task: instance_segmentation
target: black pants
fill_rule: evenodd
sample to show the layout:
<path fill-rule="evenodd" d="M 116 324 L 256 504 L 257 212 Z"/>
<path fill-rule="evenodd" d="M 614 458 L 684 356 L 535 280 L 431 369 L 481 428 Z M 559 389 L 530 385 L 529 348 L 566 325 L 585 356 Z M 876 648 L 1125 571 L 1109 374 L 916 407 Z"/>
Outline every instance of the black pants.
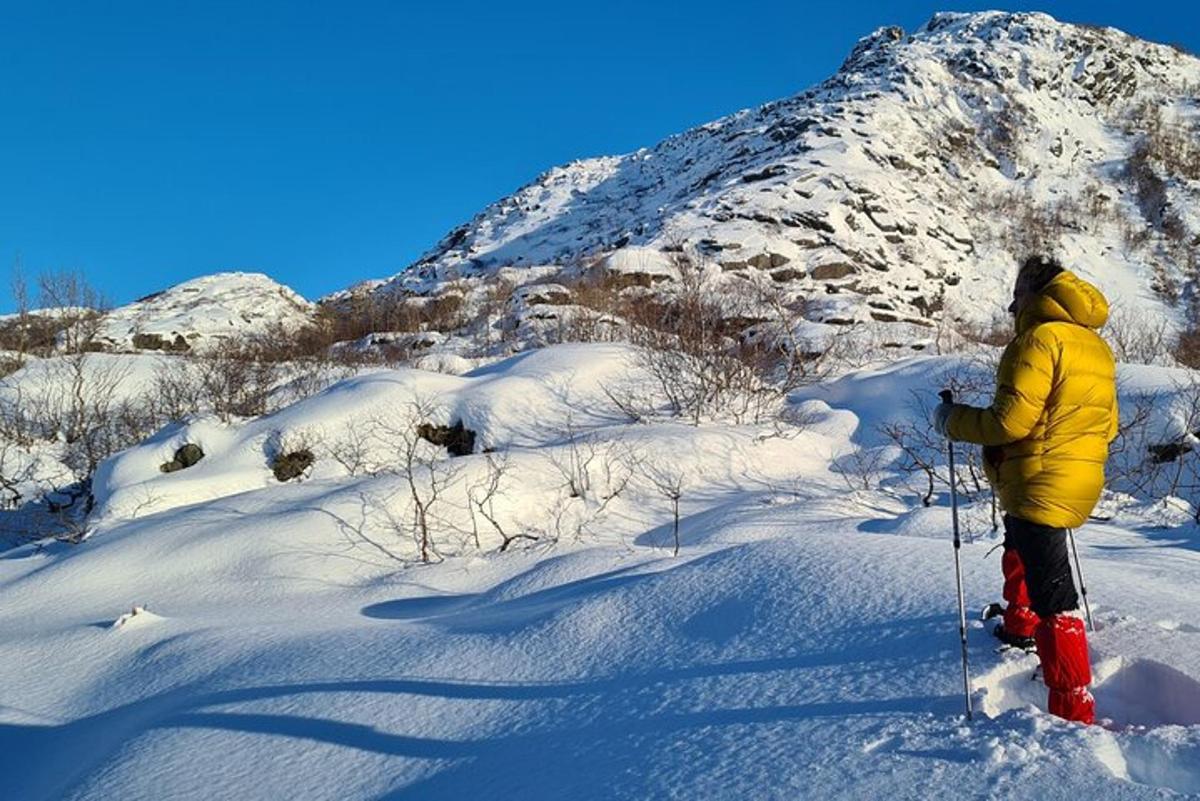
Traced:
<path fill-rule="evenodd" d="M 1006 514 L 1004 518 L 1005 532 L 1004 548 L 1016 548 L 1024 567 L 1026 586 L 1030 596 L 1032 609 L 1040 617 L 1044 618 L 1078 608 L 1078 597 L 1074 583 L 1068 550 L 1066 529 L 1048 527 Z"/>

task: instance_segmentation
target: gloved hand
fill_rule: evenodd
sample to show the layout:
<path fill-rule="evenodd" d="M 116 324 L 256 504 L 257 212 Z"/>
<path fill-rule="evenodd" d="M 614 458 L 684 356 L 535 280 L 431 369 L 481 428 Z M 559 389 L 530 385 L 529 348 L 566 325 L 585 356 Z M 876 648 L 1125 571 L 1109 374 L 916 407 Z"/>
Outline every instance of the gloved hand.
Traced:
<path fill-rule="evenodd" d="M 955 407 L 955 404 L 943 402 L 934 408 L 932 415 L 932 424 L 935 431 L 942 436 L 947 436 L 947 425 L 950 414 Z"/>

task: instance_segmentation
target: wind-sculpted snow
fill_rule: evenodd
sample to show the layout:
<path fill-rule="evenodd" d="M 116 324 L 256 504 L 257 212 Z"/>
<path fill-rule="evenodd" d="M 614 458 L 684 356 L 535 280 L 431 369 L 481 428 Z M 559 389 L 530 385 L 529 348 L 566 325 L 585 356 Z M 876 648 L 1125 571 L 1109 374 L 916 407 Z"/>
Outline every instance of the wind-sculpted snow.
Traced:
<path fill-rule="evenodd" d="M 622 346 L 562 346 L 524 355 L 459 378 L 407 369 L 365 374 L 259 420 L 227 425 L 199 419 L 170 429 L 108 463 L 97 480 L 101 516 L 85 542 L 29 544 L 0 554 L 0 763 L 5 798 L 36 799 L 699 798 L 1153 798 L 1200 791 L 1200 602 L 1192 590 L 1200 559 L 1194 527 L 1156 528 L 1135 508 L 1076 532 L 1098 630 L 1091 635 L 1101 727 L 1083 728 L 1047 716 L 1031 657 L 996 653 L 992 636 L 973 620 L 968 632 L 977 720 L 962 720 L 954 578 L 945 487 L 924 508 L 893 459 L 869 483 L 844 468 L 852 455 L 887 445 L 871 432 L 889 421 L 918 422 L 903 398 L 981 368 L 958 359 L 913 359 L 816 387 L 793 399 L 801 429 L 627 421 L 614 411 L 603 387 L 634 372 Z M 379 420 L 410 426 L 417 396 L 433 422 L 467 421 L 478 432 L 477 448 L 509 452 L 513 481 L 496 511 L 508 525 L 542 526 L 543 539 L 499 552 L 497 540 L 462 541 L 437 564 L 417 565 L 400 506 L 381 517 L 377 501 L 404 498 L 396 475 L 348 473 L 320 450 Z M 549 541 L 549 510 L 576 503 L 554 463 L 568 461 L 571 439 L 622 446 L 621 456 L 685 475 L 680 502 L 680 553 L 672 557 L 671 504 L 640 478 L 609 500 L 601 524 Z M 967 603 L 975 609 L 999 597 L 998 533 L 974 528 L 963 548 Z M 272 478 L 264 449 L 303 432 L 319 454 L 312 471 L 286 484 Z M 186 439 L 204 444 L 205 459 L 176 473 L 158 473 L 158 464 Z M 1150 368 L 1127 378 L 1131 386 L 1169 386 L 1172 375 Z M 481 472 L 492 453 L 439 459 Z"/>
<path fill-rule="evenodd" d="M 530 491 L 530 497 L 515 495 L 506 502 L 517 505 L 544 501 L 531 489 L 554 490 L 564 471 L 595 472 L 597 481 L 616 481 L 611 474 L 649 463 L 697 472 L 695 478 L 739 484 L 742 469 L 752 469 L 761 480 L 774 480 L 790 459 L 816 465 L 836 447 L 845 423 L 820 402 L 814 407 L 810 428 L 801 438 L 772 436 L 770 430 L 717 425 L 700 431 L 672 422 L 649 426 L 630 422 L 609 396 L 625 386 L 645 381 L 631 348 L 623 345 L 563 345 L 526 352 L 459 377 L 413 369 L 377 370 L 338 383 L 319 394 L 245 423 L 224 423 L 211 416 L 169 426 L 142 443 L 100 464 L 92 483 L 97 520 L 121 520 L 236 494 L 279 487 L 270 467 L 275 455 L 307 447 L 319 456 L 308 477 L 333 499 L 341 495 L 358 503 L 363 486 L 396 480 L 406 433 L 425 423 L 441 427 L 461 423 L 476 436 L 475 455 L 455 461 L 455 468 L 471 473 L 488 469 L 487 451 L 501 451 L 520 464 L 512 479 Z M 183 471 L 165 473 L 160 469 L 184 444 L 199 445 L 205 458 Z M 341 454 L 353 445 L 361 449 L 362 472 L 349 471 Z M 422 457 L 437 450 L 431 443 L 421 443 Z M 805 457 L 804 448 L 821 448 Z"/>

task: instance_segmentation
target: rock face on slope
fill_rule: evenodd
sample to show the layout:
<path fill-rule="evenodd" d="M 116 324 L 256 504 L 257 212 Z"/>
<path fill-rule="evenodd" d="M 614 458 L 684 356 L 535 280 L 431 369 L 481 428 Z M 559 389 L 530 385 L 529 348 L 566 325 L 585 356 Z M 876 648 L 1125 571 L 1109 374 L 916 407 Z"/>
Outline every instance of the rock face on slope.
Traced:
<path fill-rule="evenodd" d="M 295 329 L 311 321 L 314 306 L 292 290 L 260 273 L 229 272 L 210 275 L 188 281 L 106 313 L 95 339 L 104 347 L 114 350 L 151 350 L 184 351 L 203 348 L 230 336 L 259 335 L 282 329 Z"/>
<path fill-rule="evenodd" d="M 1195 91 L 1200 85 L 1200 61 L 1171 47 L 1141 41 L 1119 31 L 1059 23 L 1044 14 L 938 14 L 912 35 L 890 26 L 861 39 L 834 77 L 793 97 L 734 114 L 627 155 L 584 160 L 555 168 L 452 231 L 416 264 L 371 290 L 376 293 L 437 294 L 446 282 L 481 279 L 521 266 L 627 263 L 621 254 L 689 250 L 733 276 L 759 271 L 804 296 L 809 319 L 832 323 L 876 322 L 931 326 L 944 315 L 984 323 L 1003 307 L 1016 256 L 1030 248 L 1054 248 L 1074 267 L 1129 303 L 1171 309 L 1193 280 L 1200 229 L 1200 158 Z M 652 269 L 640 281 L 647 286 L 664 275 Z"/>

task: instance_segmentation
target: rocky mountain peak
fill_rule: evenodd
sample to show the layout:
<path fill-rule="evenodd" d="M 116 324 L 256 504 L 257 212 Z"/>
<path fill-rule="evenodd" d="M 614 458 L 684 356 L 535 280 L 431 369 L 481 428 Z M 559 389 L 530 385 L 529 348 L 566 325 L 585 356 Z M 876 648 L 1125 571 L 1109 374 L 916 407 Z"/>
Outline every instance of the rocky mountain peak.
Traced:
<path fill-rule="evenodd" d="M 837 74 L 800 94 L 730 115 L 627 155 L 577 161 L 551 170 L 454 229 L 431 252 L 374 291 L 435 295 L 449 280 L 485 280 L 499 271 L 529 265 L 575 267 L 607 260 L 622 249 L 664 253 L 681 247 L 710 261 L 731 277 L 762 270 L 806 299 L 813 320 L 830 323 L 900 323 L 917 339 L 943 316 L 984 323 L 998 313 L 1018 255 L 1031 248 L 1053 250 L 1105 290 L 1121 290 L 1126 303 L 1178 317 L 1175 301 L 1195 278 L 1180 248 L 1200 236 L 1197 197 L 1200 185 L 1188 164 L 1195 148 L 1200 61 L 1171 47 L 1145 42 L 1114 29 L 1060 23 L 1043 13 L 939 13 L 911 35 L 885 26 L 858 42 Z M 1162 157 L 1129 164 L 1148 136 L 1158 136 Z"/>

